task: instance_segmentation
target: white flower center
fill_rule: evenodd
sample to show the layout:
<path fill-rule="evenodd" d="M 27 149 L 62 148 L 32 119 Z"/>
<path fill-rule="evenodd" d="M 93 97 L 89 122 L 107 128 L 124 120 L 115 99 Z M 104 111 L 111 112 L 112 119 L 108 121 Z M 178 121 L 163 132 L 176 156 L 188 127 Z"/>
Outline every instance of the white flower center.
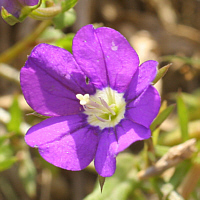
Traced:
<path fill-rule="evenodd" d="M 98 126 L 102 129 L 106 128 L 107 127 L 113 127 L 118 124 L 120 120 L 124 118 L 125 109 L 126 105 L 125 99 L 123 97 L 124 93 L 119 93 L 109 87 L 108 87 L 101 90 L 97 90 L 97 91 L 94 95 L 84 94 L 86 95 L 78 94 L 75 96 L 80 100 L 80 104 L 84 106 L 82 107 L 85 109 L 84 113 L 88 115 L 88 119 L 87 119 L 89 124 L 94 126 Z"/>

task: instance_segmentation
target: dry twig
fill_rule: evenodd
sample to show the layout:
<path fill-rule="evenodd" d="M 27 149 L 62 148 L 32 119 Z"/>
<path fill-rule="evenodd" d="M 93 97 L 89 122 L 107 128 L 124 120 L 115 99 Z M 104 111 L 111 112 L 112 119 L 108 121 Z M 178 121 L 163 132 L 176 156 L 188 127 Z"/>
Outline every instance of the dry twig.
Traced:
<path fill-rule="evenodd" d="M 194 153 L 196 150 L 195 145 L 196 141 L 197 140 L 193 138 L 179 145 L 173 147 L 169 149 L 169 151 L 159 160 L 155 163 L 155 165 L 150 167 L 145 170 L 140 171 L 138 174 L 139 179 L 146 179 L 153 176 L 158 175 L 162 173 L 166 170 L 174 166 L 175 166 L 182 161 L 186 159 L 191 157 L 192 153 Z"/>

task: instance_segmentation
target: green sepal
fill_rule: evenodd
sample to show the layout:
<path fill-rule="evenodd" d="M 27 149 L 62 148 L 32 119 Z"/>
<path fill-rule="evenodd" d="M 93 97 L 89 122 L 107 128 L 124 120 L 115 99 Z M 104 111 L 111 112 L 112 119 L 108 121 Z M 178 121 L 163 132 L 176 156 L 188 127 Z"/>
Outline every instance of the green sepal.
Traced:
<path fill-rule="evenodd" d="M 1 10 L 1 15 L 2 17 L 9 25 L 13 25 L 19 22 L 20 22 L 19 19 L 16 18 L 16 17 L 9 13 L 8 12 L 3 6 Z"/>
<path fill-rule="evenodd" d="M 106 178 L 99 175 L 98 176 L 99 183 L 101 190 L 102 193 L 103 189 L 103 188 L 105 181 Z"/>
<path fill-rule="evenodd" d="M 139 162 L 139 156 L 138 158 L 129 153 L 122 153 L 117 156 L 117 165 L 115 174 L 111 177 L 107 177 L 104 186 L 102 194 L 99 188 L 99 182 L 97 179 L 97 183 L 93 192 L 88 195 L 88 196 L 83 199 L 85 200 L 122 200 L 129 199 L 129 195 L 133 192 L 135 192 L 138 187 L 141 186 L 138 182 L 137 177 L 137 171 L 135 165 L 135 164 Z"/>
<path fill-rule="evenodd" d="M 155 78 L 152 83 L 155 84 L 165 75 L 169 68 L 172 64 L 169 64 L 159 69 Z"/>
<path fill-rule="evenodd" d="M 31 6 L 26 6 L 22 7 L 20 15 L 19 20 L 22 21 L 33 11 L 35 10 L 41 5 L 42 1 L 43 0 L 39 0 L 39 3 L 37 5 Z"/>
<path fill-rule="evenodd" d="M 42 0 L 40 0 L 38 4 L 33 6 L 26 6 L 22 7 L 21 12 L 19 18 L 18 18 L 14 16 L 10 13 L 3 7 L 2 6 L 1 12 L 2 18 L 10 25 L 15 25 L 17 23 L 21 22 L 34 10 L 38 8 L 41 4 Z"/>
<path fill-rule="evenodd" d="M 63 12 L 67 11 L 75 6 L 78 0 L 66 0 L 61 2 L 63 3 L 61 4 L 62 8 L 62 12 Z"/>

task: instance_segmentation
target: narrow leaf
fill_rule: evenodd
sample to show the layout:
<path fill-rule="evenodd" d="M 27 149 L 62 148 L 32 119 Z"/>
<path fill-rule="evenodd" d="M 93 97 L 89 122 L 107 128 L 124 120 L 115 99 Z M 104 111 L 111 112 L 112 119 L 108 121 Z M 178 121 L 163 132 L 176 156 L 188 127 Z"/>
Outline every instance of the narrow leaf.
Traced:
<path fill-rule="evenodd" d="M 169 68 L 172 64 L 173 63 L 171 63 L 167 65 L 158 70 L 157 74 L 154 80 L 153 79 L 153 84 L 155 84 L 165 75 Z"/>
<path fill-rule="evenodd" d="M 9 111 L 10 111 L 11 119 L 9 123 L 8 122 L 7 127 L 10 132 L 14 132 L 19 133 L 20 131 L 20 125 L 22 121 L 22 115 L 21 110 L 19 106 L 17 97 L 15 97 Z"/>
<path fill-rule="evenodd" d="M 62 1 L 62 10 L 63 12 L 69 10 L 69 9 L 74 7 L 76 4 L 78 0 L 68 0 L 66 1 Z"/>
<path fill-rule="evenodd" d="M 3 171 L 10 168 L 17 160 L 15 157 L 11 157 L 4 160 L 5 161 L 0 161 L 0 171 Z"/>
<path fill-rule="evenodd" d="M 171 105 L 168 107 L 159 114 L 155 119 L 151 125 L 150 128 L 152 132 L 161 125 L 164 120 L 168 117 L 173 110 L 175 106 L 176 105 Z"/>
<path fill-rule="evenodd" d="M 189 138 L 188 133 L 188 115 L 186 106 L 184 101 L 183 100 L 182 93 L 181 95 L 180 91 L 177 97 L 177 108 L 179 120 L 181 131 L 182 136 L 182 140 L 183 142 L 187 140 Z"/>

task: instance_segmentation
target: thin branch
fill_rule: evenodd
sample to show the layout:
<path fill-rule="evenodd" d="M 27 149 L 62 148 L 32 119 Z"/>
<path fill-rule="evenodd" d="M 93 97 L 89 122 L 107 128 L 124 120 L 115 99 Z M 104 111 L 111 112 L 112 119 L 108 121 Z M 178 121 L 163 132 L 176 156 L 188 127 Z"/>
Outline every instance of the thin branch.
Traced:
<path fill-rule="evenodd" d="M 1 55 L 0 53 L 0 63 L 7 63 L 14 59 L 14 58 L 30 46 L 35 42 L 35 41 L 47 27 L 51 24 L 51 20 L 47 20 L 40 23 L 33 32 L 24 39 L 21 41 L 20 41 L 10 48 L 2 53 Z"/>
<path fill-rule="evenodd" d="M 146 179 L 153 176 L 159 175 L 165 171 L 166 170 L 176 165 L 186 159 L 191 157 L 191 156 L 196 150 L 195 145 L 196 141 L 197 140 L 193 138 L 179 145 L 173 147 L 169 149 L 169 151 L 159 160 L 155 163 L 155 165 L 150 167 L 145 170 L 140 171 L 138 174 L 139 179 Z"/>

